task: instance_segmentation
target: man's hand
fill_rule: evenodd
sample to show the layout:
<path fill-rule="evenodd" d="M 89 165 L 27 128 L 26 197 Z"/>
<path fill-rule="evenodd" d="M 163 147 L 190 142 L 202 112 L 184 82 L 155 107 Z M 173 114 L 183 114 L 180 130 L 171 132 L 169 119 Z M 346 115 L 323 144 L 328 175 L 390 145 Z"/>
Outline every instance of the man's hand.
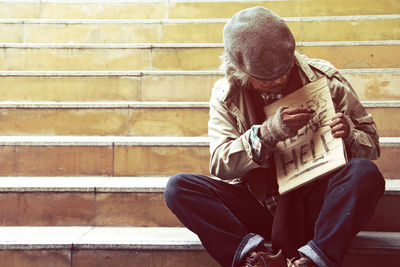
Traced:
<path fill-rule="evenodd" d="M 290 131 L 296 132 L 303 127 L 311 120 L 314 115 L 314 110 L 313 110 L 309 108 L 287 108 L 282 111 L 282 122 L 286 125 L 292 130 Z"/>
<path fill-rule="evenodd" d="M 345 114 L 340 113 L 336 113 L 334 117 L 333 116 L 332 121 L 329 126 L 331 127 L 332 135 L 335 138 L 341 138 L 345 139 L 349 136 L 350 132 L 350 127 L 347 120 L 344 115 Z"/>

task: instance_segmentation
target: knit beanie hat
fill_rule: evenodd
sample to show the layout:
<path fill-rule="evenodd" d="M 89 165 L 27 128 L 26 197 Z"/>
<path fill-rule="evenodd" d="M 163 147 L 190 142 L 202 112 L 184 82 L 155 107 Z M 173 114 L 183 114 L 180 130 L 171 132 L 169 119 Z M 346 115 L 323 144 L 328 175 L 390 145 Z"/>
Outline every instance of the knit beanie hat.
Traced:
<path fill-rule="evenodd" d="M 295 46 L 295 40 L 285 21 L 280 17 L 268 9 L 263 7 L 251 7 L 243 10 L 235 14 L 224 27 L 223 36 L 225 51 L 232 63 L 239 69 L 257 79 L 267 81 L 273 80 L 282 76 L 287 72 L 293 61 Z"/>

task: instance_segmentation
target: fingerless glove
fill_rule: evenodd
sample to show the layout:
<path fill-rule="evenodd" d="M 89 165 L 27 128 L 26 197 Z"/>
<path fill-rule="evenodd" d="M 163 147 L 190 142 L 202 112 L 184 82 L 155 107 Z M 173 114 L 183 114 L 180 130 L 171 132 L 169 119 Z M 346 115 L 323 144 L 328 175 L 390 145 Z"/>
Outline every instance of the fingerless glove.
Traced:
<path fill-rule="evenodd" d="M 294 136 L 298 133 L 293 131 L 282 121 L 282 111 L 288 107 L 280 107 L 274 115 L 273 117 L 267 119 L 261 126 L 260 131 L 260 137 L 262 141 L 263 145 L 270 146 L 274 146 L 280 141 L 286 140 L 286 139 Z"/>

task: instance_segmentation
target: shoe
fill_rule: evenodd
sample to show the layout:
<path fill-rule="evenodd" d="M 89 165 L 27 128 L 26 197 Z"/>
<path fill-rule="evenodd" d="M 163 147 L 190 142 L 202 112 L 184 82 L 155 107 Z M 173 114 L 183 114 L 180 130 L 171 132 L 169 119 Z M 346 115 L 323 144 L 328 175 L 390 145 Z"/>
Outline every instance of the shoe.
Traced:
<path fill-rule="evenodd" d="M 288 266 L 286 261 L 281 251 L 281 249 L 277 254 L 273 255 L 265 252 L 254 252 L 249 256 L 247 257 L 245 262 L 244 267 L 286 267 Z"/>
<path fill-rule="evenodd" d="M 310 258 L 306 257 L 303 257 L 299 259 L 294 261 L 295 262 L 289 261 L 288 262 L 288 267 L 318 267 Z"/>

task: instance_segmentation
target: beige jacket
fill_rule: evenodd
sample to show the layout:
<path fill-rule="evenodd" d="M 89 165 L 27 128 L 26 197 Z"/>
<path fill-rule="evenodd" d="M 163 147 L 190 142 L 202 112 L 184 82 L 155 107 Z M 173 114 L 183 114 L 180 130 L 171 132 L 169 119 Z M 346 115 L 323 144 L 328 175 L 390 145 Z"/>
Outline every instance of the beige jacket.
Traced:
<path fill-rule="evenodd" d="M 210 169 L 211 173 L 221 179 L 231 182 L 240 182 L 246 180 L 244 177 L 248 172 L 258 168 L 268 168 L 268 162 L 263 167 L 254 161 L 249 140 L 251 126 L 262 123 L 264 118 L 260 119 L 260 112 L 262 112 L 262 103 L 255 104 L 254 91 L 235 85 L 230 85 L 226 78 L 222 78 L 215 83 L 210 101 L 210 118 L 208 128 L 210 140 Z M 349 157 L 360 157 L 374 159 L 380 156 L 379 137 L 372 116 L 366 112 L 348 81 L 343 77 L 333 65 L 326 61 L 318 59 L 312 59 L 295 52 L 295 63 L 299 67 L 301 80 L 304 85 L 317 80 L 321 76 L 326 75 L 336 111 L 344 113 L 350 118 L 351 130 L 350 136 L 345 143 Z"/>

